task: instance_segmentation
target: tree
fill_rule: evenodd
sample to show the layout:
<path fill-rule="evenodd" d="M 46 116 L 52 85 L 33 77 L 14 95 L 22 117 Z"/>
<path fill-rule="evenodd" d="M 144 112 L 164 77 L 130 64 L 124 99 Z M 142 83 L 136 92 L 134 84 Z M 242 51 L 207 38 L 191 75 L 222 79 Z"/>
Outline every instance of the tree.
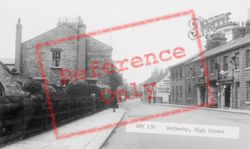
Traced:
<path fill-rule="evenodd" d="M 121 75 L 121 74 L 116 71 L 110 75 L 109 80 L 109 85 L 111 89 L 115 94 L 117 89 L 117 88 L 122 85 L 123 85 L 123 79 Z M 112 106 L 115 113 L 115 108 L 118 107 L 116 95 L 112 104 Z"/>
<path fill-rule="evenodd" d="M 115 72 L 111 75 L 110 76 L 110 86 L 113 91 L 115 91 L 119 86 L 123 85 L 123 79 L 121 75 L 122 74 L 117 73 L 119 72 Z"/>

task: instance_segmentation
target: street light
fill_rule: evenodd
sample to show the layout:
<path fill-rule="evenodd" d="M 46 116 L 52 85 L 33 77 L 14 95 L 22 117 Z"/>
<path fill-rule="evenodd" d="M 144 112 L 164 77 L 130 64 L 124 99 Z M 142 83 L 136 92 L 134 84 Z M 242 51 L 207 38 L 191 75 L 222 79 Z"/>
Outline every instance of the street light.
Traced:
<path fill-rule="evenodd" d="M 236 56 L 233 56 L 230 61 L 231 65 L 233 65 L 232 72 L 232 78 L 234 84 L 234 69 L 236 65 Z"/>
<path fill-rule="evenodd" d="M 233 64 L 232 71 L 232 89 L 231 87 L 232 91 L 232 94 L 231 95 L 233 96 L 234 80 L 234 69 L 236 65 L 236 56 L 232 56 L 234 57 L 231 57 L 230 63 L 231 63 L 232 66 Z M 232 107 L 231 103 L 230 102 L 230 107 Z M 232 97 L 232 98 L 233 98 L 234 97 Z"/>
<path fill-rule="evenodd" d="M 202 96 L 202 103 L 203 101 L 202 105 L 206 105 L 209 103 L 205 101 L 206 99 L 206 94 L 205 79 L 205 75 L 204 70 L 202 66 L 202 64 L 200 68 L 201 75 L 200 75 L 202 79 L 201 82 L 201 90 L 203 91 Z"/>

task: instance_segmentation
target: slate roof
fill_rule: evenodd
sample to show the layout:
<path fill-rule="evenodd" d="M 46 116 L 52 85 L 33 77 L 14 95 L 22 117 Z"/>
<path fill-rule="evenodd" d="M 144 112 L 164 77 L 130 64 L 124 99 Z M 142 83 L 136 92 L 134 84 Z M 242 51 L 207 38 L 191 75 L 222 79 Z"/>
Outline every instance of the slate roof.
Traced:
<path fill-rule="evenodd" d="M 160 71 L 159 73 L 155 75 L 157 76 L 152 76 L 152 75 L 146 80 L 141 84 L 148 84 L 153 82 L 157 82 L 155 83 L 159 82 L 169 74 L 169 71 L 167 70 L 162 73 Z"/>
<path fill-rule="evenodd" d="M 62 23 L 62 24 L 51 29 L 32 38 L 21 43 L 23 44 L 27 43 L 27 42 L 41 38 L 46 34 L 47 34 L 58 29 L 58 27 L 62 26 L 66 26 L 70 28 L 71 28 L 76 31 L 75 36 L 77 36 L 78 29 L 73 26 L 73 25 L 65 23 Z M 112 49 L 112 48 L 111 46 L 104 43 L 92 37 L 87 35 L 86 39 L 87 39 L 87 43 L 89 39 L 90 40 L 96 40 L 94 41 L 98 42 L 104 46 L 106 46 Z M 87 32 L 85 33 L 87 34 Z"/>
<path fill-rule="evenodd" d="M 229 42 L 225 44 L 210 50 L 208 50 L 204 52 L 204 56 L 207 58 L 212 56 L 221 54 L 225 52 L 233 50 L 240 47 L 244 46 L 248 44 L 250 44 L 250 34 L 247 34 L 246 36 Z M 200 57 L 197 56 L 196 58 L 191 61 L 192 62 L 194 62 L 200 60 Z"/>
<path fill-rule="evenodd" d="M 12 73 L 4 63 L 0 60 L 0 64 L 8 73 L 12 74 Z"/>
<path fill-rule="evenodd" d="M 13 58 L 0 58 L 0 61 L 5 64 L 10 65 L 11 64 L 15 64 L 15 59 Z"/>
<path fill-rule="evenodd" d="M 183 64 L 184 65 L 191 63 L 193 60 L 199 58 L 200 53 L 196 54 L 190 57 L 189 58 L 182 61 L 174 65 L 170 66 L 170 68 L 174 68 L 175 67 Z M 204 52 L 206 52 L 205 50 Z"/>

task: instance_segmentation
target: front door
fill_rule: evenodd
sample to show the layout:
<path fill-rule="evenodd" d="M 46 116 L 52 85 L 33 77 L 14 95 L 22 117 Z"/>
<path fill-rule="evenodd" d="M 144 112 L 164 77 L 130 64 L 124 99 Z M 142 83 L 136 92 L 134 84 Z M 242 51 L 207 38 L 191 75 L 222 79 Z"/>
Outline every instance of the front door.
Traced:
<path fill-rule="evenodd" d="M 231 93 L 231 89 L 230 85 L 226 85 L 225 92 L 225 107 L 230 107 L 230 99 Z"/>
<path fill-rule="evenodd" d="M 200 86 L 199 89 L 200 87 L 200 98 L 201 104 L 205 104 L 205 93 L 206 91 L 204 86 Z"/>

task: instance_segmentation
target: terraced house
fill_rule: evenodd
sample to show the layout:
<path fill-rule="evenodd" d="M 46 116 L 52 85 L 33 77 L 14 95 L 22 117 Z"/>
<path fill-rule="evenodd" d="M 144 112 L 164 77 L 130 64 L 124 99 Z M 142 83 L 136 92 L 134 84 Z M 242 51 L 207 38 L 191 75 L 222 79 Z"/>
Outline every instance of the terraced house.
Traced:
<path fill-rule="evenodd" d="M 233 40 L 228 42 L 225 36 L 220 33 L 216 34 L 215 33 L 211 39 L 207 40 L 206 47 L 204 54 L 208 72 L 208 79 L 206 79 L 205 72 L 203 65 L 201 63 L 200 55 L 196 55 L 186 61 L 173 66 L 170 68 L 171 74 L 171 103 L 180 104 L 198 105 L 203 103 L 207 103 L 209 99 L 213 96 L 215 101 L 215 106 L 218 108 L 229 108 L 246 109 L 250 109 L 250 20 L 249 18 L 245 25 L 246 26 L 236 27 L 233 31 Z M 210 91 L 207 89 L 210 88 Z"/>
<path fill-rule="evenodd" d="M 142 93 L 141 100 L 142 101 L 146 103 L 169 103 L 170 97 L 169 99 L 170 91 L 170 73 L 168 68 L 164 69 L 160 69 L 162 70 L 154 69 L 153 71 L 148 79 L 143 82 L 142 82 L 140 86 L 142 86 L 146 84 L 152 89 L 152 98 L 148 98 L 149 96 L 149 91 L 143 87 L 140 88 L 140 92 Z M 154 85 L 151 84 L 154 83 Z M 153 89 L 151 88 L 154 87 Z"/>

